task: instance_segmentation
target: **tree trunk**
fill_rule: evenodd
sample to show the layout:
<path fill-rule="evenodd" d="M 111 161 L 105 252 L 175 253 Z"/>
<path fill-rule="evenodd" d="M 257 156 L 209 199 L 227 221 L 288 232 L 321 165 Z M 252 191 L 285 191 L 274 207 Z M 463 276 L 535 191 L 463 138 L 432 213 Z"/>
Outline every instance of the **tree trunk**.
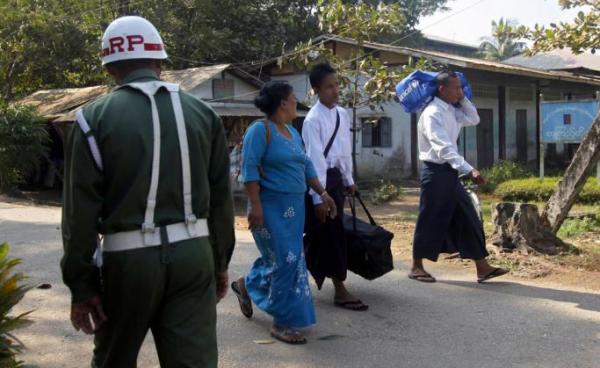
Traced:
<path fill-rule="evenodd" d="M 596 167 L 597 162 L 600 158 L 600 111 L 594 121 L 589 131 L 581 143 L 563 177 L 560 181 L 546 205 L 541 216 L 542 223 L 555 234 L 557 233 L 568 214 L 584 184 L 591 169 Z"/>
<path fill-rule="evenodd" d="M 13 97 L 13 90 L 15 73 L 14 73 L 17 65 L 16 56 L 15 58 L 14 56 L 12 61 L 9 65 L 5 76 L 5 82 L 6 84 L 3 93 L 3 97 L 6 101 L 10 101 Z"/>
<path fill-rule="evenodd" d="M 119 6 L 118 11 L 119 16 L 125 16 L 130 14 L 130 7 L 129 0 L 119 0 L 118 5 Z"/>
<path fill-rule="evenodd" d="M 566 244 L 542 224 L 538 211 L 537 206 L 529 204 L 522 204 L 507 202 L 495 204 L 492 213 L 492 220 L 494 228 L 491 238 L 491 243 L 505 251 L 510 252 L 516 251 L 527 255 L 532 249 L 545 254 L 555 255 L 568 248 Z"/>

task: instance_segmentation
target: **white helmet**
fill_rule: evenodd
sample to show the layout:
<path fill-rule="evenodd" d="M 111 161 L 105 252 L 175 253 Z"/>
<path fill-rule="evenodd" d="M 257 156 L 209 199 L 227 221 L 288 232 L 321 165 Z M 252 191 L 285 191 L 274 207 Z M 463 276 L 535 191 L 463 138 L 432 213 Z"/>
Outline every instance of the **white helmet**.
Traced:
<path fill-rule="evenodd" d="M 102 38 L 102 65 L 117 61 L 136 59 L 165 59 L 168 57 L 161 37 L 156 28 L 147 20 L 138 16 L 124 16 L 115 20 L 107 27 Z"/>

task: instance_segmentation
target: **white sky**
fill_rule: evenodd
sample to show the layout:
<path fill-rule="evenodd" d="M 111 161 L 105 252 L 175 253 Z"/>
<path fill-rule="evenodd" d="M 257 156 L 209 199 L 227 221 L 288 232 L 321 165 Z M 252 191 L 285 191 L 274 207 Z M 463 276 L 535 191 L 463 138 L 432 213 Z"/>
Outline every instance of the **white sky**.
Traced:
<path fill-rule="evenodd" d="M 576 16 L 580 9 L 572 9 L 563 11 L 558 4 L 558 0 L 450 0 L 447 5 L 451 9 L 445 12 L 439 12 L 431 16 L 422 19 L 418 27 L 426 34 L 430 34 L 469 44 L 478 45 L 481 37 L 491 35 L 491 22 L 502 17 L 515 20 L 520 24 L 532 26 L 537 23 L 546 25 L 552 22 L 566 21 L 571 22 Z"/>

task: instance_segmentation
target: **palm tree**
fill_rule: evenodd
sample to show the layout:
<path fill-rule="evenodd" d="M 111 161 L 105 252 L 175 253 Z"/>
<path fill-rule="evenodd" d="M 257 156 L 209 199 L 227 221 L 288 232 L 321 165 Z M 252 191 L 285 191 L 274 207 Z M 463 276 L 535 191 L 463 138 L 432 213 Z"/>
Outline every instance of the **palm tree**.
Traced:
<path fill-rule="evenodd" d="M 515 56 L 521 53 L 525 50 L 526 46 L 524 42 L 517 42 L 518 37 L 516 34 L 517 27 L 516 22 L 507 20 L 500 18 L 498 22 L 492 20 L 492 37 L 483 37 L 480 46 L 480 53 L 485 59 L 499 61 Z"/>

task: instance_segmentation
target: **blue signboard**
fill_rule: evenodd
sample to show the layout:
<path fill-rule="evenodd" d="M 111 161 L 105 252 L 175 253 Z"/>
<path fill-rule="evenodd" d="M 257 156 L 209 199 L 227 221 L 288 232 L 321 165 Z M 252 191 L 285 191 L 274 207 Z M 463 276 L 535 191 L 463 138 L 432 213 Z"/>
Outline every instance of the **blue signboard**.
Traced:
<path fill-rule="evenodd" d="M 542 128 L 542 135 L 541 139 L 542 143 L 577 143 L 581 141 L 589 130 L 598 112 L 598 100 L 588 100 L 585 101 L 542 102 L 541 106 Z"/>

